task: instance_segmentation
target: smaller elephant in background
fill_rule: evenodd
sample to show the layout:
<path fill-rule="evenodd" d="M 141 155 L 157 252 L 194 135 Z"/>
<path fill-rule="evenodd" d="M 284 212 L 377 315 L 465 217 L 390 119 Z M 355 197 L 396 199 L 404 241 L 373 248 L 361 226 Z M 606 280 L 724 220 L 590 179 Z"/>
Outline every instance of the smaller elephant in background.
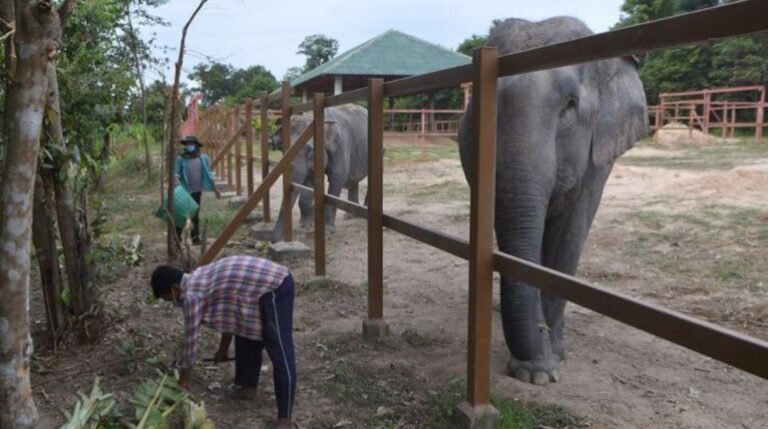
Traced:
<path fill-rule="evenodd" d="M 367 176 L 368 167 L 367 110 L 357 105 L 348 104 L 342 106 L 326 108 L 325 113 L 325 175 L 329 178 L 327 191 L 330 195 L 339 196 L 343 187 L 348 189 L 348 200 L 359 204 L 359 182 Z M 314 172 L 314 140 L 311 138 L 293 162 L 291 181 L 313 188 Z M 301 226 L 306 227 L 313 225 L 314 210 L 312 194 L 294 191 L 291 196 L 291 208 L 300 195 Z M 291 139 L 294 143 L 312 122 L 314 116 L 310 113 L 291 118 Z M 281 241 L 284 237 L 284 215 L 282 206 L 272 234 L 272 241 Z M 336 208 L 327 204 L 325 211 L 325 220 L 327 231 L 335 232 Z M 281 127 L 272 137 L 272 149 L 282 149 Z"/>

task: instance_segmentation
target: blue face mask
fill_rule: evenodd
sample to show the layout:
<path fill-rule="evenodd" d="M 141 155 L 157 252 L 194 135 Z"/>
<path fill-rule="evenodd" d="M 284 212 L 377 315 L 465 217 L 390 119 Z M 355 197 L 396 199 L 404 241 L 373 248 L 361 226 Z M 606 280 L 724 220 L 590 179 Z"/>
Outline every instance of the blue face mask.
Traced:
<path fill-rule="evenodd" d="M 189 153 L 193 153 L 196 152 L 197 148 L 198 147 L 194 144 L 189 144 L 185 146 L 185 152 Z"/>

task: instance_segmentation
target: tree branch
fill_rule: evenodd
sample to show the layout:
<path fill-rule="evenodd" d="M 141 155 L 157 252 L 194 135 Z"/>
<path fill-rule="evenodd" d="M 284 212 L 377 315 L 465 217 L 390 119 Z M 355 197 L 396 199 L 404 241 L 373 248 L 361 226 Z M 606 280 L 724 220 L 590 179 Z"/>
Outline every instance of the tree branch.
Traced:
<path fill-rule="evenodd" d="M 179 120 L 177 104 L 179 96 L 180 77 L 186 46 L 186 38 L 188 30 L 197 15 L 208 0 L 200 0 L 199 4 L 183 28 L 177 60 L 175 64 L 174 82 L 172 87 L 170 99 L 170 111 L 169 126 L 170 137 L 167 148 L 167 159 L 165 160 L 167 164 L 168 185 L 168 199 L 167 207 L 168 213 L 167 246 L 167 255 L 169 260 L 175 260 L 179 249 L 179 245 L 175 228 L 173 223 L 174 215 L 174 171 L 175 159 L 174 144 L 180 139 L 179 132 Z"/>
<path fill-rule="evenodd" d="M 64 27 L 66 21 L 69 17 L 73 11 L 77 3 L 77 0 L 64 0 L 64 1 L 58 10 L 59 19 L 62 27 Z"/>

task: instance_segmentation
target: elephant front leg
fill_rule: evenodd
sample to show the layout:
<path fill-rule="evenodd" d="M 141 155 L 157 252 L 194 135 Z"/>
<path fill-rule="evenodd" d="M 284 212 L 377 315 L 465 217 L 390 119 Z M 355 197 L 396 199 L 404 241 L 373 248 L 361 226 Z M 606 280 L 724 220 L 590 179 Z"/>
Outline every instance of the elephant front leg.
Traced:
<path fill-rule="evenodd" d="M 507 367 L 508 374 L 519 380 L 539 385 L 559 380 L 559 360 L 552 347 L 550 333 L 542 307 L 540 292 L 533 287 L 502 277 L 501 294 L 501 305 L 508 310 L 502 312 L 502 318 L 506 340 L 511 354 Z"/>
<path fill-rule="evenodd" d="M 272 242 L 278 242 L 283 240 L 285 235 L 284 216 L 286 215 L 283 210 L 283 206 L 281 203 L 281 208 L 274 228 L 272 234 Z M 291 211 L 295 204 L 297 199 L 300 195 L 295 191 L 291 193 Z M 287 216 L 292 216 L 292 213 L 288 213 Z"/>
<path fill-rule="evenodd" d="M 600 169 L 592 170 L 586 175 L 584 180 L 585 188 L 569 209 L 564 211 L 558 216 L 554 216 L 548 220 L 544 233 L 542 249 L 542 265 L 573 276 L 577 270 L 584 244 L 587 239 L 590 228 L 599 204 L 604 184 L 610 172 L 610 166 Z M 545 293 L 541 293 L 542 308 L 549 334 L 552 350 L 561 360 L 566 358 L 567 346 L 564 329 L 564 311 L 567 303 L 564 299 Z"/>
<path fill-rule="evenodd" d="M 326 203 L 325 212 L 326 231 L 330 233 L 335 233 L 336 229 L 335 224 L 336 211 L 336 207 Z M 338 197 L 340 196 L 343 185 L 343 181 L 339 180 L 335 180 L 331 179 L 333 180 L 329 180 L 329 187 L 328 194 Z"/>
<path fill-rule="evenodd" d="M 314 222 L 314 197 L 311 193 L 301 192 L 299 199 L 300 219 L 300 227 L 309 229 L 313 228 Z M 313 178 L 309 177 L 305 182 L 305 186 L 313 187 Z"/>
<path fill-rule="evenodd" d="M 359 183 L 355 183 L 348 187 L 348 200 L 354 203 L 359 204 Z"/>
<path fill-rule="evenodd" d="M 359 204 L 359 183 L 355 183 L 348 187 L 348 200 L 354 203 Z M 356 217 L 350 213 L 345 213 L 344 219 L 352 219 Z"/>

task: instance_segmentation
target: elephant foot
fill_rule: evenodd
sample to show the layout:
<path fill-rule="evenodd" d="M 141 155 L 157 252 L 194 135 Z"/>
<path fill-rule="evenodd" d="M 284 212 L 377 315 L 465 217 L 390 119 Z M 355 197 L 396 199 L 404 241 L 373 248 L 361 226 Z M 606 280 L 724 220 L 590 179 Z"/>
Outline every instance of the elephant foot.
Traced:
<path fill-rule="evenodd" d="M 551 338 L 551 342 L 552 352 L 562 361 L 566 359 L 567 351 L 567 347 L 565 339 L 562 337 L 558 338 L 553 335 Z"/>
<path fill-rule="evenodd" d="M 551 382 L 555 382 L 559 381 L 558 359 L 553 355 L 545 358 L 526 361 L 518 360 L 511 356 L 507 366 L 507 371 L 509 375 L 523 382 L 530 383 L 537 385 L 545 385 Z"/>
<path fill-rule="evenodd" d="M 312 229 L 314 226 L 314 219 L 312 218 L 303 218 L 300 220 L 300 224 L 301 228 L 306 229 Z"/>
<path fill-rule="evenodd" d="M 326 224 L 326 233 L 333 234 L 336 232 L 336 228 L 335 225 L 330 225 Z"/>

